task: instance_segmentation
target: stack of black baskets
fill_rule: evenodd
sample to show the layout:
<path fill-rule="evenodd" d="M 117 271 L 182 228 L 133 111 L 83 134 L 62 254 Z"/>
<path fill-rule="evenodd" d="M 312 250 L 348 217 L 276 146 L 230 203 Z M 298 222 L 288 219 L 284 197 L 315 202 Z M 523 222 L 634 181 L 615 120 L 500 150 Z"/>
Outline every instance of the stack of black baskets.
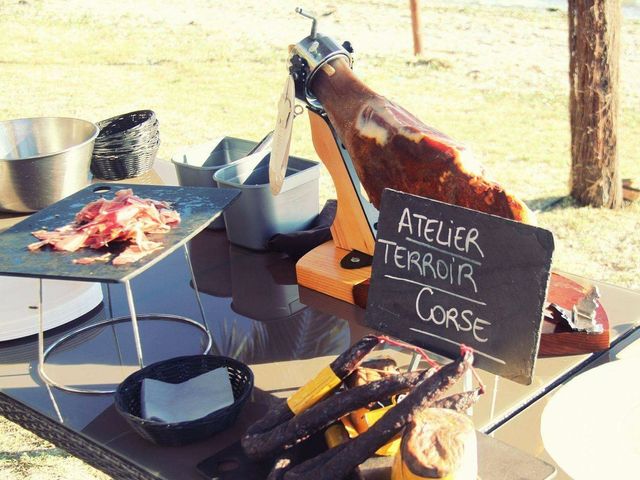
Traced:
<path fill-rule="evenodd" d="M 160 142 L 158 125 L 158 121 L 154 112 L 150 110 L 139 110 L 97 122 L 100 132 L 95 142 L 91 164 L 91 172 L 98 178 L 108 180 L 120 180 L 136 177 L 145 173 L 152 168 Z"/>

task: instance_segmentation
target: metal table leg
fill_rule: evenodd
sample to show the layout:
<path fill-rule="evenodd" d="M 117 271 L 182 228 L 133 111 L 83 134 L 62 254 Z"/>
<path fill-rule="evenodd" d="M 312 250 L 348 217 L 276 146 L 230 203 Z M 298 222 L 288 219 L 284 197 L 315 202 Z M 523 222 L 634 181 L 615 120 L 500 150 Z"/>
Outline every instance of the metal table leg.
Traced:
<path fill-rule="evenodd" d="M 143 357 L 138 325 L 134 302 L 129 280 L 124 282 L 127 299 L 132 325 L 134 340 L 139 367 L 142 368 L 144 367 Z"/>
<path fill-rule="evenodd" d="M 91 394 L 107 394 L 114 393 L 116 389 L 79 388 L 59 383 L 49 377 L 45 368 L 46 359 L 55 349 L 72 338 L 84 332 L 109 325 L 131 321 L 136 352 L 139 367 L 143 369 L 144 365 L 142 348 L 139 330 L 138 320 L 160 319 L 185 323 L 194 326 L 202 331 L 207 342 L 202 354 L 209 354 L 213 345 L 213 340 L 207 323 L 204 308 L 199 293 L 187 245 L 185 243 L 184 248 L 185 258 L 188 266 L 196 297 L 197 302 L 202 318 L 202 324 L 188 318 L 176 315 L 164 314 L 151 314 L 137 315 L 129 279 L 124 283 L 130 315 L 112 318 L 98 323 L 77 329 L 58 339 L 45 350 L 44 346 L 43 297 L 43 279 L 39 278 L 39 297 L 38 301 L 39 319 L 38 344 L 38 373 L 42 380 L 49 386 L 53 386 L 69 392 Z"/>

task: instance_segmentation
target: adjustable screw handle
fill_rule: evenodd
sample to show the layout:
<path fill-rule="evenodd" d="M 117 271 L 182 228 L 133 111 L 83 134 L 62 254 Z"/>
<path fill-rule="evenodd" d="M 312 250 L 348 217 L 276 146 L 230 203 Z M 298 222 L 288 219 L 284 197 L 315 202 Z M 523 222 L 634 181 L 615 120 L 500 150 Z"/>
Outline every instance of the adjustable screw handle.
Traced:
<path fill-rule="evenodd" d="M 315 16 L 311 13 L 306 11 L 299 7 L 298 7 L 294 10 L 301 15 L 312 20 L 311 32 L 309 36 L 313 39 L 316 39 L 317 33 L 317 20 Z"/>

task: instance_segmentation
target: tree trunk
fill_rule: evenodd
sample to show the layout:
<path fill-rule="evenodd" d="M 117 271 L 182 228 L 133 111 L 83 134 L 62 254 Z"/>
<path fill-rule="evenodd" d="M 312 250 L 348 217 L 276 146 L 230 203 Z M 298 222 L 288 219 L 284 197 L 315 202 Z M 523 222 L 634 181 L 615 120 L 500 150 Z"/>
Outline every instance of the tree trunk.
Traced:
<path fill-rule="evenodd" d="M 619 59 L 620 0 L 569 0 L 570 97 L 571 147 L 572 160 L 570 186 L 571 194 L 579 203 L 596 207 L 619 208 L 622 204 L 622 187 L 619 173 L 617 149 L 618 85 Z"/>

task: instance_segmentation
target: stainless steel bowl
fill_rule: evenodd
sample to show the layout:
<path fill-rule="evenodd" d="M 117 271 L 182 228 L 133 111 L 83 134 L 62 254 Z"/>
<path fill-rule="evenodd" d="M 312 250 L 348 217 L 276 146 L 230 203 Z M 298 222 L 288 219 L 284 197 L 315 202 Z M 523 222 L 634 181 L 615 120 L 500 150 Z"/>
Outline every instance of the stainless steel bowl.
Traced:
<path fill-rule="evenodd" d="M 90 165 L 94 142 L 99 130 L 97 126 L 91 122 L 79 119 L 59 117 L 43 117 L 39 118 L 18 119 L 0 122 L 0 211 L 11 212 L 31 212 L 39 210 L 81 189 L 90 183 Z"/>

